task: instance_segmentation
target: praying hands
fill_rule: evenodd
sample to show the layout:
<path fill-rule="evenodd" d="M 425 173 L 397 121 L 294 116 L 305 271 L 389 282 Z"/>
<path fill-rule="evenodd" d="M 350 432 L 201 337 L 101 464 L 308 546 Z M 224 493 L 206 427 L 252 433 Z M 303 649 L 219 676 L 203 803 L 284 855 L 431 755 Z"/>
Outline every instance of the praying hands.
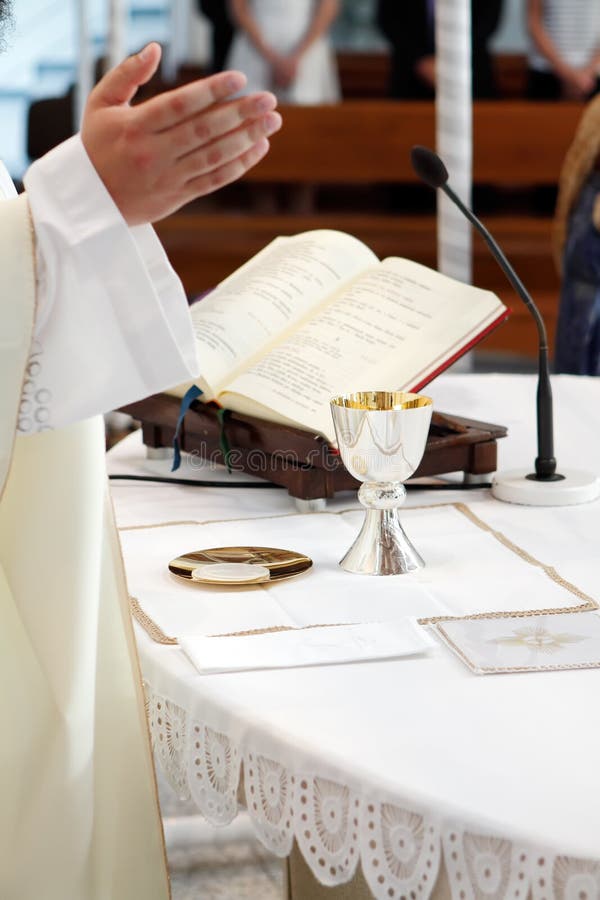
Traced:
<path fill-rule="evenodd" d="M 138 54 L 130 57 L 108 73 L 91 92 L 85 111 L 81 131 L 83 144 L 96 170 L 128 224 L 135 225 L 158 221 L 194 199 L 210 193 L 239 178 L 265 155 L 269 147 L 268 137 L 281 127 L 281 116 L 275 111 L 276 99 L 269 91 L 232 99 L 245 85 L 245 76 L 239 72 L 224 72 L 159 95 L 136 106 L 129 105 L 139 86 L 148 82 L 157 69 L 161 53 L 160 46 L 152 42 Z"/>

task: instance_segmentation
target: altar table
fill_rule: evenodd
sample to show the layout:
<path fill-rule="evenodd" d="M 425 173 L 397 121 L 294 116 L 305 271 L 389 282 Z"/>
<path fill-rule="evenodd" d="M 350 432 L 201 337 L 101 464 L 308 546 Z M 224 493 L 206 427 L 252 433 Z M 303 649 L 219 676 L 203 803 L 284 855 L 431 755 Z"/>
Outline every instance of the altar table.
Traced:
<path fill-rule="evenodd" d="M 422 900 L 449 888 L 453 899 L 590 900 L 600 897 L 600 669 L 476 677 L 442 645 L 426 656 L 385 662 L 200 676 L 177 645 L 160 644 L 135 624 L 156 755 L 179 795 L 192 798 L 209 821 L 223 826 L 235 817 L 242 791 L 257 837 L 281 858 L 296 853 L 296 878 L 307 878 L 298 870 L 307 865 L 314 888 L 294 889 L 312 900 L 327 885 L 333 896 L 372 896 L 387 900 Z M 293 502 L 283 491 L 203 488 L 118 481 L 111 484 L 127 569 L 135 582 L 145 541 L 154 559 L 162 535 L 184 523 L 246 521 L 249 544 L 255 541 L 253 521 L 279 515 L 281 546 L 286 546 L 286 517 L 297 514 Z M 486 490 L 465 490 L 446 493 L 410 492 L 408 506 L 459 502 L 526 555 L 549 566 L 584 595 L 600 600 L 600 502 L 567 508 L 524 508 L 496 502 Z M 535 454 L 535 379 L 526 375 L 442 375 L 427 391 L 439 410 L 507 425 L 510 435 L 499 442 L 499 469 L 532 465 Z M 600 472 L 600 379 L 554 377 L 556 449 L 559 465 Z M 166 462 L 145 461 L 139 433 L 118 444 L 108 455 L 109 471 L 132 474 L 167 473 Z M 333 500 L 327 508 L 333 512 L 358 505 L 351 494 Z M 365 617 L 368 621 L 372 577 L 356 576 L 365 587 Z M 308 596 L 320 575 L 317 567 L 303 582 Z M 515 607 L 514 592 L 508 609 L 529 609 L 533 598 L 524 596 Z M 226 615 L 213 588 L 216 620 Z M 251 591 L 243 596 L 250 605 L 256 595 Z"/>

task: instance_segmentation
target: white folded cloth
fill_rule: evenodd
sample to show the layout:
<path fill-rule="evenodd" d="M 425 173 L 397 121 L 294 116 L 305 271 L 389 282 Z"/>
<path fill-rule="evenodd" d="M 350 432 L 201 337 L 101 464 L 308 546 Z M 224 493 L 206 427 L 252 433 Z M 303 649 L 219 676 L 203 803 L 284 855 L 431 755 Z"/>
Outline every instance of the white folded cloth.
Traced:
<path fill-rule="evenodd" d="M 435 644 L 432 638 L 414 620 L 406 619 L 400 622 L 386 623 L 373 623 L 305 628 L 249 635 L 218 637 L 189 637 L 180 640 L 182 649 L 201 674 L 212 674 L 245 670 L 301 667 L 403 657 L 424 653 Z"/>

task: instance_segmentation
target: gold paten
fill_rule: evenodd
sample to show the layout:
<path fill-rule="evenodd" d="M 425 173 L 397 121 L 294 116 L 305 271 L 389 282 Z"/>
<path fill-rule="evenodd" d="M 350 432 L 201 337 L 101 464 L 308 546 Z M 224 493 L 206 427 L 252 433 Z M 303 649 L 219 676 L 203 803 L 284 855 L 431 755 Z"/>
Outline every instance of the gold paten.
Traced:
<path fill-rule="evenodd" d="M 335 397 L 331 400 L 331 404 L 353 409 L 373 411 L 385 411 L 409 409 L 423 407 L 432 405 L 432 399 L 415 393 L 399 391 L 362 391 Z"/>
<path fill-rule="evenodd" d="M 204 582 L 200 580 L 192 579 L 192 571 L 202 564 L 221 563 L 241 563 L 259 565 L 269 569 L 269 581 L 279 580 L 300 574 L 308 570 L 313 564 L 311 559 L 303 554 L 293 551 L 267 547 L 238 546 L 217 548 L 188 552 L 172 560 L 167 567 L 172 574 L 193 584 L 203 584 L 235 586 L 240 585 L 250 586 L 260 582 L 236 581 L 229 580 Z"/>

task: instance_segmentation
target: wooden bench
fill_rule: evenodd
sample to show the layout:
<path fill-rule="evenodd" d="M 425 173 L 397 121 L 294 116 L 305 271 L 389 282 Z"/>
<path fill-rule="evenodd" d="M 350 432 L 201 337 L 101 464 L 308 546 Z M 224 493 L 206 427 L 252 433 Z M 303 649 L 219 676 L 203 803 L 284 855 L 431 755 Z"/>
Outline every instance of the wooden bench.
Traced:
<path fill-rule="evenodd" d="M 282 108 L 285 126 L 273 140 L 271 151 L 258 167 L 248 172 L 247 180 L 255 182 L 282 181 L 288 183 L 306 183 L 323 182 L 341 184 L 396 183 L 417 182 L 410 163 L 410 149 L 416 143 L 433 146 L 435 142 L 435 112 L 431 103 L 381 101 L 347 101 L 336 106 L 303 107 L 295 106 Z M 582 111 L 580 103 L 478 102 L 474 110 L 474 183 L 509 187 L 556 183 L 563 159 Z"/>
<path fill-rule="evenodd" d="M 349 101 L 336 106 L 310 107 L 288 107 L 282 110 L 285 126 L 273 140 L 270 154 L 245 177 L 248 184 L 325 184 L 341 186 L 415 184 L 417 180 L 410 165 L 410 148 L 416 143 L 435 145 L 435 116 L 432 104 L 383 101 Z M 389 255 L 405 256 L 434 267 L 436 252 L 434 216 L 406 216 L 382 212 L 340 211 L 298 216 L 208 211 L 209 200 L 159 223 L 158 232 L 190 295 L 217 283 L 278 234 L 291 234 L 314 228 L 338 228 L 356 235 L 382 257 Z M 474 113 L 474 183 L 508 189 L 555 184 L 583 107 L 579 105 L 519 102 L 477 103 Z M 551 222 L 547 217 L 509 215 L 486 220 L 542 308 L 553 341 L 556 320 L 559 285 L 551 254 Z M 535 355 L 535 328 L 479 239 L 474 240 L 474 283 L 495 291 L 515 310 L 510 321 L 485 342 L 485 349 Z"/>
<path fill-rule="evenodd" d="M 390 56 L 386 49 L 379 50 L 341 50 L 337 52 L 336 59 L 342 95 L 345 100 L 360 99 L 381 99 L 387 96 L 390 76 Z M 523 99 L 526 93 L 527 71 L 527 57 L 522 54 L 510 54 L 502 53 L 493 55 L 493 63 L 495 71 L 499 98 L 504 99 Z M 180 70 L 180 80 L 190 80 L 204 76 L 207 72 L 200 66 L 186 63 Z"/>

